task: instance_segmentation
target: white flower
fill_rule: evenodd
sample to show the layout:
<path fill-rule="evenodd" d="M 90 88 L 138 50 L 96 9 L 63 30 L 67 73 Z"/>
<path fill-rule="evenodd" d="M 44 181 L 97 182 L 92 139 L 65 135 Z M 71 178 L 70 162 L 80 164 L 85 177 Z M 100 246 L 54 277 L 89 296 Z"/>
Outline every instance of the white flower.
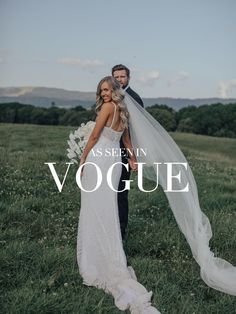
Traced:
<path fill-rule="evenodd" d="M 74 134 L 71 133 L 69 137 L 71 139 L 69 140 L 74 140 L 76 138 Z"/>
<path fill-rule="evenodd" d="M 72 159 L 73 158 L 77 156 L 75 152 L 74 151 L 70 149 L 70 151 L 68 148 L 67 152 L 68 151 L 70 152 L 67 154 L 68 158 Z"/>
<path fill-rule="evenodd" d="M 90 121 L 85 124 L 86 123 L 82 123 L 80 127 L 72 133 L 70 133 L 68 142 L 69 147 L 67 150 L 68 153 L 67 156 L 73 163 L 78 163 L 77 158 L 78 156 L 78 160 L 80 158 L 86 145 L 90 135 L 95 125 L 95 121 Z"/>

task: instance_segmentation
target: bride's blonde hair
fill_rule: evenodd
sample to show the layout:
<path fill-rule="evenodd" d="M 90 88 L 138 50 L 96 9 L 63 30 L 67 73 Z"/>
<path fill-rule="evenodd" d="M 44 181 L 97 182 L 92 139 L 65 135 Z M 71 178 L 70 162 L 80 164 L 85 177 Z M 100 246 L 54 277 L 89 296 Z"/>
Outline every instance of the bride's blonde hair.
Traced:
<path fill-rule="evenodd" d="M 121 88 L 119 83 L 114 77 L 110 76 L 106 76 L 98 83 L 96 95 L 96 106 L 95 110 L 98 115 L 99 112 L 104 102 L 102 97 L 101 96 L 101 87 L 104 82 L 107 82 L 111 88 L 112 92 L 112 100 L 117 103 L 118 106 L 120 110 L 120 117 L 125 128 L 129 127 L 128 126 L 128 120 L 129 114 L 126 106 L 124 102 L 124 98 L 125 96 L 124 92 Z"/>

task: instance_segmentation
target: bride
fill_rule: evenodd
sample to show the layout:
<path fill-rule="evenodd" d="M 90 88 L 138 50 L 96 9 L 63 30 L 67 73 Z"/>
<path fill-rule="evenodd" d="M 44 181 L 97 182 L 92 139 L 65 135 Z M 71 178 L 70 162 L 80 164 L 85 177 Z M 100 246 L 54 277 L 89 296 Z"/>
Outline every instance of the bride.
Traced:
<path fill-rule="evenodd" d="M 85 285 L 98 287 L 113 295 L 115 301 L 115 305 L 121 310 L 129 309 L 132 314 L 149 314 L 160 313 L 149 303 L 153 292 L 148 292 L 137 280 L 134 271 L 131 266 L 127 266 L 127 261 L 123 248 L 119 220 L 117 198 L 117 193 L 110 188 L 106 180 L 103 180 L 99 188 L 92 192 L 92 193 L 81 191 L 81 205 L 79 221 L 77 248 L 77 254 L 79 269 Z M 88 163 L 93 162 L 101 169 L 102 173 L 107 173 L 108 170 L 114 163 L 121 162 L 121 157 L 116 154 L 113 156 L 97 155 L 92 153 L 92 149 L 100 149 L 103 151 L 108 148 L 120 149 L 120 137 L 122 136 L 125 147 L 132 151 L 132 147 L 128 130 L 128 111 L 123 101 L 124 95 L 119 84 L 113 77 L 109 76 L 102 79 L 99 83 L 97 89 L 97 103 L 96 110 L 98 114 L 95 126 L 91 134 L 87 144 L 81 157 L 80 166 L 86 162 L 82 174 L 82 182 L 83 188 L 87 191 L 92 190 L 96 184 L 96 173 L 94 167 Z M 112 184 L 115 190 L 117 190 L 121 173 L 122 165 L 118 164 L 113 168 Z M 133 153 L 130 157 L 130 166 L 135 172 L 137 169 L 136 158 Z"/>
<path fill-rule="evenodd" d="M 144 174 L 147 178 L 155 181 L 158 175 L 160 184 L 165 191 L 167 179 L 165 163 L 173 163 L 173 170 L 174 190 L 180 190 L 188 184 L 188 191 L 176 193 L 166 191 L 165 193 L 176 220 L 190 247 L 194 258 L 200 267 L 202 278 L 206 284 L 215 289 L 236 296 L 236 268 L 228 262 L 214 256 L 209 247 L 209 241 L 212 236 L 211 225 L 206 215 L 202 212 L 199 204 L 197 188 L 192 172 L 188 164 L 188 170 L 179 174 L 179 163 L 188 163 L 180 149 L 164 129 L 145 109 L 140 106 L 121 89 L 119 84 L 113 77 L 109 76 L 102 79 L 98 84 L 96 105 L 97 117 L 95 126 L 90 136 L 80 161 L 80 167 L 86 162 L 83 167 L 81 180 L 84 188 L 81 192 L 81 205 L 78 230 L 77 255 L 79 270 L 85 285 L 98 287 L 113 295 L 117 307 L 121 310 L 129 309 L 132 314 L 151 314 L 160 312 L 151 305 L 152 291 L 148 292 L 137 280 L 133 268 L 127 265 L 126 257 L 123 249 L 119 221 L 117 199 L 117 193 L 110 188 L 105 179 L 98 189 L 93 189 L 96 185 L 96 171 L 94 164 L 98 166 L 104 175 L 114 163 L 118 163 L 113 170 L 112 184 L 115 190 L 117 189 L 121 173 L 121 157 L 117 156 L 93 155 L 93 149 L 119 149 L 119 143 L 121 136 L 128 151 L 134 151 L 138 148 L 146 148 L 148 154 L 137 156 L 130 156 L 130 167 L 137 172 L 136 162 L 145 163 Z M 159 167 L 157 175 L 157 168 L 153 166 L 156 162 L 161 163 L 164 167 Z"/>

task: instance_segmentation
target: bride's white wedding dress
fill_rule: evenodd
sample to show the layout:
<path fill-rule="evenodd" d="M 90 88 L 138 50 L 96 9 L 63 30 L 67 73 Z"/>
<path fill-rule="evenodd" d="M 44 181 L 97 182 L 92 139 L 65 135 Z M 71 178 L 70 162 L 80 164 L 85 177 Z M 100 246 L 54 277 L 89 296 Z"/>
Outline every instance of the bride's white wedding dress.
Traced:
<path fill-rule="evenodd" d="M 81 190 L 81 205 L 78 230 L 77 251 L 77 258 L 79 267 L 79 271 L 83 279 L 84 285 L 93 286 L 103 289 L 104 291 L 113 295 L 116 306 L 121 310 L 129 309 L 132 314 L 156 314 L 160 312 L 151 305 L 151 301 L 152 291 L 148 292 L 137 280 L 135 273 L 132 267 L 127 265 L 126 257 L 123 249 L 118 212 L 117 197 L 117 192 L 113 191 L 109 186 L 106 179 L 106 175 L 108 170 L 114 163 L 121 162 L 121 156 L 105 156 L 105 150 L 119 150 L 120 146 L 120 141 L 123 131 L 117 131 L 112 128 L 116 112 L 116 105 L 114 104 L 115 108 L 112 122 L 110 127 L 104 127 L 98 141 L 93 148 L 94 152 L 101 151 L 102 155 L 93 154 L 92 149 L 86 158 L 86 162 L 93 162 L 100 168 L 103 176 L 102 184 L 98 189 L 92 192 L 85 192 Z M 82 178 L 82 185 L 85 190 L 92 190 L 96 185 L 97 175 L 93 165 L 85 165 Z M 122 164 L 117 164 L 113 170 L 112 181 L 113 187 L 117 190 L 121 173 Z"/>

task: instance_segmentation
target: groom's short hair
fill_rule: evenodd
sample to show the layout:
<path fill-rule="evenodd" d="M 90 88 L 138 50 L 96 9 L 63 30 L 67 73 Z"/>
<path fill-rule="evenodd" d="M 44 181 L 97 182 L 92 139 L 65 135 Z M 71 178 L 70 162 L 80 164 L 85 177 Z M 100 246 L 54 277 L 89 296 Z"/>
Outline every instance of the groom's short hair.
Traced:
<path fill-rule="evenodd" d="M 128 77 L 129 79 L 130 75 L 130 71 L 125 65 L 119 64 L 117 65 L 115 65 L 112 69 L 112 75 L 113 75 L 115 71 L 125 70 Z"/>

